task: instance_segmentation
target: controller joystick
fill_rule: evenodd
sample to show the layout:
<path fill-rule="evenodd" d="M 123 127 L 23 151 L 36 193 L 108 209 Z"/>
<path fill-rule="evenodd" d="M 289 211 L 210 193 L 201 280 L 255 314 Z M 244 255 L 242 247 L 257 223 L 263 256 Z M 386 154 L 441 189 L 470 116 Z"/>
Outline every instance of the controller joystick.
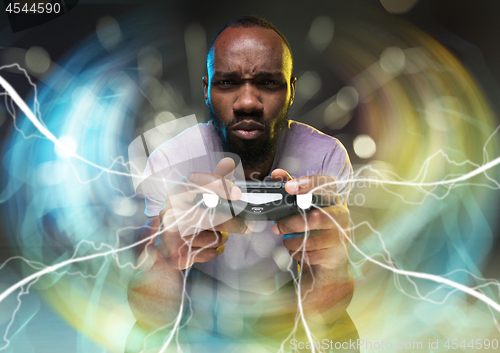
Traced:
<path fill-rule="evenodd" d="M 301 209 L 304 210 L 309 210 L 307 209 L 311 208 L 313 199 L 313 194 L 299 194 L 301 195 L 296 195 L 297 206 Z"/>
<path fill-rule="evenodd" d="M 213 208 L 217 206 L 220 202 L 220 198 L 218 195 L 214 194 L 202 194 L 203 200 L 203 204 L 208 208 Z"/>

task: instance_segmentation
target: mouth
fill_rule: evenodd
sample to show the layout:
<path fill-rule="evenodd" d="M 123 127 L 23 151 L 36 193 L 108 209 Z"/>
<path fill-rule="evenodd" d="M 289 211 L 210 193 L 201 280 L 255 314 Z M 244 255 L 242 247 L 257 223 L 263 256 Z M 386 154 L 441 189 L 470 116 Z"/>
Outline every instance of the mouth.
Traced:
<path fill-rule="evenodd" d="M 244 120 L 234 125 L 230 129 L 231 133 L 237 137 L 241 139 L 248 140 L 256 139 L 265 133 L 265 126 L 252 120 Z"/>

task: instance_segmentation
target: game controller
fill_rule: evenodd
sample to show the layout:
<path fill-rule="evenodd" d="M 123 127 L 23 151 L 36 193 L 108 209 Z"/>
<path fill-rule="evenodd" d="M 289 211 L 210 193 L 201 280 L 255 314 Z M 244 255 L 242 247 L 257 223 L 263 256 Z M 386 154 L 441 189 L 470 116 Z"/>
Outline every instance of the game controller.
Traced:
<path fill-rule="evenodd" d="M 218 195 L 205 193 L 197 196 L 194 203 L 199 203 L 204 207 L 208 209 L 230 209 L 232 216 L 238 216 L 250 220 L 276 220 L 287 217 L 294 214 L 307 211 L 314 207 L 324 207 L 333 205 L 320 195 L 314 194 L 307 194 L 295 195 L 287 193 L 285 189 L 286 182 L 278 181 L 236 181 L 233 183 L 242 190 L 242 195 L 239 200 L 227 200 L 219 197 Z M 221 207 L 223 202 L 227 202 L 229 207 Z"/>

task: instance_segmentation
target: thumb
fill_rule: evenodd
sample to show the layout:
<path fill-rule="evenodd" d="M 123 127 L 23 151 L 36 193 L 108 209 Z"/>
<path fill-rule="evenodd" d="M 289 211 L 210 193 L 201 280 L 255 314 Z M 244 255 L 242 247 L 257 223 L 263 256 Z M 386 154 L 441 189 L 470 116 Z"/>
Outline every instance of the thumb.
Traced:
<path fill-rule="evenodd" d="M 281 169 L 276 169 L 271 173 L 272 180 L 279 181 L 288 181 L 293 179 L 285 170 Z"/>
<path fill-rule="evenodd" d="M 231 180 L 233 177 L 235 167 L 235 163 L 233 159 L 228 157 L 224 157 L 226 158 L 221 159 L 218 164 L 215 170 L 214 174 L 217 175 L 221 176 L 226 179 Z"/>

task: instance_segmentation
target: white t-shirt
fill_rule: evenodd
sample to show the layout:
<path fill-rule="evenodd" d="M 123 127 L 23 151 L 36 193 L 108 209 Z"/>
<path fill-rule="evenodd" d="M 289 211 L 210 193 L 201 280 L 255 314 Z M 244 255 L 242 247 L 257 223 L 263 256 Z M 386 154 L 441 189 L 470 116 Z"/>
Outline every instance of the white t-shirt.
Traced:
<path fill-rule="evenodd" d="M 249 234 L 230 234 L 223 253 L 215 259 L 205 263 L 196 263 L 194 267 L 233 288 L 261 294 L 269 294 L 274 292 L 292 279 L 296 269 L 287 249 L 283 246 L 283 235 L 276 235 L 271 230 L 271 222 L 260 221 L 255 223 L 254 231 Z M 224 157 L 220 140 L 212 123 L 197 124 L 159 146 L 149 157 L 140 191 L 145 195 L 146 207 L 145 214 L 149 217 L 158 216 L 167 197 L 167 190 L 190 172 L 202 172 L 213 173 L 218 162 Z M 337 189 L 343 202 L 348 198 L 352 169 L 347 152 L 338 140 L 302 123 L 290 121 L 288 128 L 283 131 L 279 138 L 276 154 L 271 171 L 277 168 L 284 169 L 294 178 L 310 175 L 326 175 L 334 177 L 337 182 Z M 239 176 L 243 179 L 242 168 Z"/>

